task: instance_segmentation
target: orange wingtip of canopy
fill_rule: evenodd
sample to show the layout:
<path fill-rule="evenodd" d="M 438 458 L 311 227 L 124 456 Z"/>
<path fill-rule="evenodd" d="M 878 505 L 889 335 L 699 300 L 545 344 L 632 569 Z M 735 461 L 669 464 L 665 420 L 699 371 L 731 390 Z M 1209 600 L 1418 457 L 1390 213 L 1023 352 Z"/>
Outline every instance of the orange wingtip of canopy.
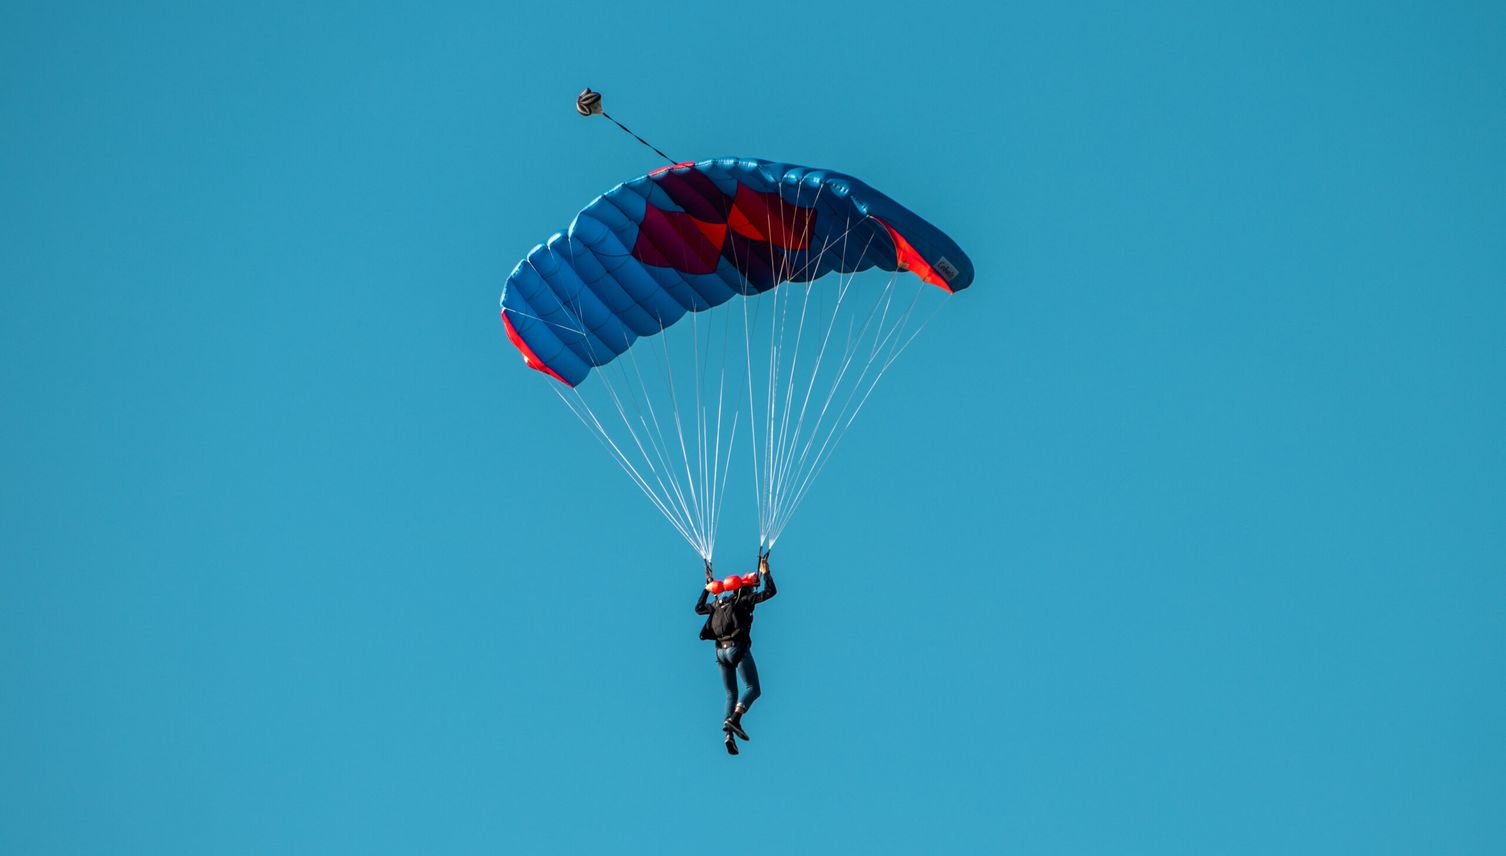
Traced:
<path fill-rule="evenodd" d="M 521 353 L 527 366 L 544 373 L 573 388 L 573 384 L 571 384 L 544 363 L 521 337 L 513 326 L 504 309 L 501 313 L 507 336 L 512 343 Z"/>
<path fill-rule="evenodd" d="M 942 288 L 952 294 L 953 290 L 946 281 L 900 233 L 880 218 L 875 217 L 889 233 L 895 244 L 897 266 L 902 270 L 908 270 L 915 273 L 924 281 Z"/>

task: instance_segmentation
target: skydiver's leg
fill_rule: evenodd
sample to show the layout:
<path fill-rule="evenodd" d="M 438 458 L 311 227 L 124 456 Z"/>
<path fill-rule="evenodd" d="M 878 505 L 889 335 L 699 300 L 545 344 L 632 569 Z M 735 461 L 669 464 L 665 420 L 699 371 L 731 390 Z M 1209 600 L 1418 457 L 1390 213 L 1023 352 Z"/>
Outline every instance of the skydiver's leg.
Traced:
<path fill-rule="evenodd" d="M 749 739 L 741 724 L 741 717 L 761 694 L 761 689 L 756 664 L 750 652 L 743 653 L 738 663 L 737 669 L 746 687 L 741 698 L 729 715 L 725 726 L 744 740 Z"/>
<path fill-rule="evenodd" d="M 725 725 L 732 715 L 737 697 L 737 673 L 734 655 L 735 649 L 726 649 L 718 647 L 716 651 L 716 658 L 722 677 L 727 696 L 726 709 L 727 713 L 724 719 L 725 745 L 726 751 L 733 756 L 739 753 L 733 730 Z"/>
<path fill-rule="evenodd" d="M 737 706 L 742 711 L 746 711 L 761 694 L 761 690 L 757 668 L 750 651 L 742 655 L 738 670 L 746 687 Z M 740 717 L 741 713 L 737 712 L 735 716 Z"/>
<path fill-rule="evenodd" d="M 738 697 L 737 672 L 733 655 L 735 648 L 717 648 L 716 656 L 727 698 L 724 719 L 731 717 Z"/>

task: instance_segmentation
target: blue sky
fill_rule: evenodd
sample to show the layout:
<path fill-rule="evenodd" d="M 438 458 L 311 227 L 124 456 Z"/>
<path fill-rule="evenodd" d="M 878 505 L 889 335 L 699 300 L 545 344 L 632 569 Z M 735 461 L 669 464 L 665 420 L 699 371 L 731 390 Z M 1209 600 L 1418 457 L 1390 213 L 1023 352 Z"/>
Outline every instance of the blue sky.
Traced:
<path fill-rule="evenodd" d="M 0 17 L 0 646 L 0 852 L 359 853 L 810 851 L 1088 853 L 1494 853 L 1506 848 L 1506 514 L 1506 15 L 1498 4 L 846 4 L 815 1 L 754 6 L 423 4 L 5 4 Z M 734 760 L 720 750 L 718 677 L 692 614 L 699 562 L 518 359 L 498 327 L 496 296 L 515 261 L 603 189 L 656 166 L 651 154 L 570 104 L 583 85 L 606 92 L 610 111 L 678 158 L 755 155 L 839 169 L 863 177 L 949 231 L 979 270 L 888 376 L 774 554 L 782 595 L 760 612 L 756 645 L 766 693 L 747 721 L 755 740 Z"/>

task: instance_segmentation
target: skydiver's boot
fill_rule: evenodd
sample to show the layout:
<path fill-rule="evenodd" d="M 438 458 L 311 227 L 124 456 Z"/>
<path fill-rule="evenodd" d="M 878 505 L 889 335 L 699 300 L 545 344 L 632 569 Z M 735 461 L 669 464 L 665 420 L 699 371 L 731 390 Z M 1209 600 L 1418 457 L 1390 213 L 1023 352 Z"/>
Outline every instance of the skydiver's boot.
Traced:
<path fill-rule="evenodd" d="M 724 729 L 734 734 L 745 741 L 751 740 L 741 726 L 740 721 L 745 709 L 739 704 L 735 709 L 731 717 L 724 721 Z"/>
<path fill-rule="evenodd" d="M 725 747 L 729 755 L 739 755 L 739 750 L 734 736 L 729 730 L 725 736 Z"/>

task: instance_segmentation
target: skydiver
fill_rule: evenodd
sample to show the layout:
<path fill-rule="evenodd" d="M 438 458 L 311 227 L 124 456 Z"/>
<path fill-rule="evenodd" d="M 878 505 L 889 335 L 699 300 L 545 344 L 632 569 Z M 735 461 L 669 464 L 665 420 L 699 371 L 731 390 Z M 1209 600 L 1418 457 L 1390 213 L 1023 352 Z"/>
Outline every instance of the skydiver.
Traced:
<path fill-rule="evenodd" d="M 726 710 L 723 726 L 727 753 L 734 755 L 739 754 L 736 738 L 751 739 L 741 725 L 741 717 L 761 694 L 758 672 L 751 651 L 750 631 L 755 605 L 775 596 L 777 589 L 771 574 L 767 554 L 761 554 L 757 572 L 714 580 L 710 562 L 706 564 L 707 583 L 701 592 L 695 608 L 696 614 L 709 616 L 700 633 L 700 639 L 716 641 L 715 655 L 727 696 Z M 738 674 L 746 688 L 738 698 Z M 719 595 L 714 602 L 708 604 L 708 595 Z"/>

